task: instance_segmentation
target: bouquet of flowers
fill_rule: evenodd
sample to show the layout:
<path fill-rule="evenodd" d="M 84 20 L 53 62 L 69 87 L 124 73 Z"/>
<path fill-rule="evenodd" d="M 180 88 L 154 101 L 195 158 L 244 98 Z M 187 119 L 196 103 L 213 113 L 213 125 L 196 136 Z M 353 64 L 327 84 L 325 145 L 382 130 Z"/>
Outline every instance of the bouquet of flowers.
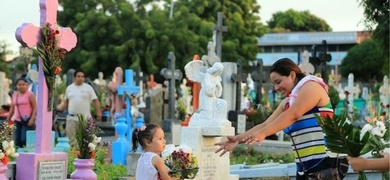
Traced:
<path fill-rule="evenodd" d="M 390 130 L 386 129 L 390 126 L 390 121 L 382 116 L 378 118 L 376 117 L 372 119 L 360 129 L 352 124 L 348 119 L 347 116 L 339 115 L 341 116 L 335 115 L 332 117 L 326 116 L 326 117 L 315 115 L 317 116 L 317 120 L 326 135 L 326 143 L 329 150 L 335 153 L 342 153 L 352 157 L 357 157 L 366 154 L 370 152 L 375 159 L 381 157 L 380 152 L 384 150 L 386 147 L 390 147 L 389 144 L 389 140 Z M 366 180 L 367 178 L 364 172 L 359 172 L 359 180 Z M 382 177 L 384 179 L 389 179 L 389 172 L 383 172 Z"/>
<path fill-rule="evenodd" d="M 182 179 L 186 178 L 191 179 L 193 179 L 196 175 L 199 169 L 198 166 L 198 160 L 193 154 L 189 148 L 183 148 L 178 147 L 170 153 L 165 156 L 167 157 L 163 157 L 166 166 L 170 169 L 170 173 L 172 177 Z"/>
<path fill-rule="evenodd" d="M 94 121 L 92 117 L 87 118 L 86 119 L 84 115 L 78 115 L 79 124 L 80 125 L 76 127 L 76 134 L 77 148 L 80 152 L 76 156 L 80 159 L 92 159 L 96 157 L 96 147 L 101 140 L 101 139 L 102 138 L 97 136 L 103 133 L 103 132 L 100 128 L 96 127 Z"/>
<path fill-rule="evenodd" d="M 41 28 L 40 41 L 37 46 L 37 48 L 39 55 L 42 59 L 43 63 L 43 70 L 45 77 L 46 83 L 49 91 L 49 95 L 48 110 L 51 111 L 53 107 L 54 94 L 55 90 L 55 75 L 59 74 L 63 70 L 61 69 L 62 61 L 65 57 L 67 50 L 60 48 L 58 44 L 59 44 L 58 39 L 59 31 L 52 28 L 50 23 L 47 23 Z"/>
<path fill-rule="evenodd" d="M 17 153 L 16 152 L 13 139 L 13 134 L 12 134 L 14 127 L 9 126 L 7 123 L 2 123 L 4 124 L 0 124 L 0 162 L 5 165 L 6 165 L 9 163 L 10 159 L 10 157 L 14 157 L 14 158 L 18 157 L 19 154 Z"/>

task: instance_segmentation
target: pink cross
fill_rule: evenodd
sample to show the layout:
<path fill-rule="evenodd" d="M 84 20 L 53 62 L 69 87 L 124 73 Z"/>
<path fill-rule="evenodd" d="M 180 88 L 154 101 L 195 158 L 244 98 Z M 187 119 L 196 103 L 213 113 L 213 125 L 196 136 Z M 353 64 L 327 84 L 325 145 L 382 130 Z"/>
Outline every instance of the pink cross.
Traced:
<path fill-rule="evenodd" d="M 41 58 L 39 58 L 39 65 L 38 88 L 39 88 L 38 95 L 38 99 L 37 106 L 38 108 L 36 122 L 36 139 L 35 152 L 43 154 L 50 154 L 51 150 L 52 115 L 52 111 L 47 111 L 48 94 L 48 90 L 46 85 L 42 67 L 43 67 L 43 62 Z M 15 34 L 16 38 L 22 45 L 27 46 L 31 48 L 35 46 L 39 43 L 40 27 L 35 26 L 30 23 L 24 23 L 22 26 L 18 27 Z M 57 18 L 58 0 L 40 0 L 40 12 L 41 10 L 40 19 L 40 25 L 41 27 L 47 23 L 50 23 L 52 28 L 55 29 L 57 28 L 56 20 Z M 77 38 L 74 32 L 69 28 L 60 28 L 59 31 L 59 46 L 69 51 L 76 46 L 77 42 Z"/>

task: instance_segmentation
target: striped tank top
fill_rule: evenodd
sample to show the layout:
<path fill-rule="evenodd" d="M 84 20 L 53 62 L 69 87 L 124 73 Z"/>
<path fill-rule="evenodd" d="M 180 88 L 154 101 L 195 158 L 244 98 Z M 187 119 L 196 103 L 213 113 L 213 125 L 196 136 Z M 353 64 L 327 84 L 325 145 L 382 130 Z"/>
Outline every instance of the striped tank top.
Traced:
<path fill-rule="evenodd" d="M 295 159 L 297 166 L 297 171 L 303 171 L 303 167 L 302 167 L 298 157 L 298 153 L 306 171 L 307 170 L 314 167 L 320 163 L 326 156 L 328 158 L 326 145 L 325 136 L 314 115 L 318 114 L 321 116 L 333 116 L 333 110 L 330 102 L 324 107 L 315 107 L 305 114 L 299 119 L 290 126 L 283 130 L 287 134 L 294 140 L 295 146 L 292 141 L 292 148 L 294 153 Z M 285 108 L 286 110 L 289 106 L 289 103 L 287 101 Z"/>

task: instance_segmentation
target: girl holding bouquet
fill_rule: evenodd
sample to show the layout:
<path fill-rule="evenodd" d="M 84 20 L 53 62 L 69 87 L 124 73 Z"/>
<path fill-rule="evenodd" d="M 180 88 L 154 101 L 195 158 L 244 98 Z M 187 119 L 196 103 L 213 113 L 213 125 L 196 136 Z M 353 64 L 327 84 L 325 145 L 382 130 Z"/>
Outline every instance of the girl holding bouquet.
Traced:
<path fill-rule="evenodd" d="M 266 137 L 274 134 L 282 130 L 290 137 L 295 158 L 297 170 L 296 180 L 313 179 L 342 179 L 348 170 L 348 166 L 346 158 L 341 158 L 336 155 L 334 156 L 327 152 L 325 137 L 321 127 L 317 122 L 315 114 L 333 117 L 333 110 L 330 99 L 327 92 L 328 86 L 324 83 L 322 79 L 311 75 L 305 75 L 291 59 L 285 58 L 275 62 L 271 68 L 270 73 L 270 78 L 276 91 L 280 92 L 284 99 L 270 117 L 263 123 L 256 126 L 244 133 L 234 136 L 228 136 L 227 139 L 215 144 L 221 147 L 215 152 L 223 154 L 230 152 L 240 143 L 252 144 L 257 143 L 261 144 Z"/>

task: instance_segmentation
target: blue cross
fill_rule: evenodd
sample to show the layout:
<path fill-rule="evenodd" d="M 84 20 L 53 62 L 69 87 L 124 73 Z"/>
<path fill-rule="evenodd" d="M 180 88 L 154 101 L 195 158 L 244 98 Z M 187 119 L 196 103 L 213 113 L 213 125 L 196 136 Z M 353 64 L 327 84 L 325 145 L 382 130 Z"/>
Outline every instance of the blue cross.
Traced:
<path fill-rule="evenodd" d="M 132 119 L 130 111 L 131 111 L 131 99 L 126 95 L 136 94 L 140 92 L 140 88 L 139 86 L 135 86 L 133 80 L 134 76 L 133 75 L 133 70 L 129 69 L 126 69 L 125 72 L 125 85 L 122 85 L 118 86 L 118 95 L 123 95 L 125 96 L 126 104 L 126 114 L 125 114 L 128 127 L 127 134 L 127 141 L 130 142 L 131 142 L 132 138 L 133 126 Z"/>

